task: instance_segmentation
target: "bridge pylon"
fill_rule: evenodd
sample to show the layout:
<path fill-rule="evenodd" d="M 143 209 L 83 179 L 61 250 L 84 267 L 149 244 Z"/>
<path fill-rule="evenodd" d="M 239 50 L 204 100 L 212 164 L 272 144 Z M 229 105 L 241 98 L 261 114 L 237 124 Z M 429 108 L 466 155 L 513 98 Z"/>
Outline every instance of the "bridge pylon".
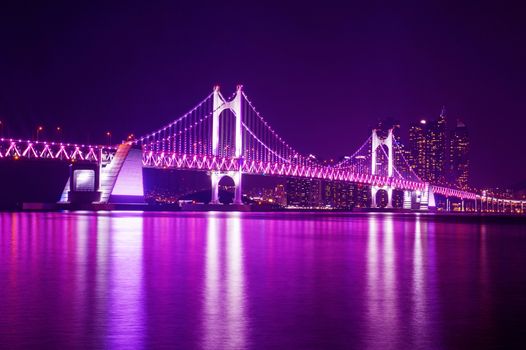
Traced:
<path fill-rule="evenodd" d="M 235 187 L 234 200 L 234 204 L 242 204 L 242 141 L 242 85 L 238 85 L 236 89 L 236 93 L 233 99 L 228 102 L 222 95 L 217 84 L 213 91 L 213 108 L 212 131 L 212 154 L 215 156 L 220 156 L 219 142 L 221 133 L 220 126 L 220 120 L 221 114 L 225 109 L 229 109 L 233 114 L 235 118 L 235 128 L 234 135 L 235 149 L 234 156 L 238 161 L 239 166 L 237 170 L 224 172 L 218 171 L 211 171 L 211 185 L 212 189 L 211 204 L 219 204 L 219 183 L 222 178 L 226 176 L 233 178 Z"/>
<path fill-rule="evenodd" d="M 393 151 L 393 128 L 388 129 L 387 137 L 383 138 L 378 135 L 376 127 L 372 131 L 371 146 L 372 144 L 371 155 L 371 171 L 372 175 L 377 175 L 377 160 L 376 153 L 378 148 L 385 145 L 388 149 L 387 157 L 388 159 L 388 176 L 389 178 L 393 177 L 394 164 Z M 393 187 L 390 185 L 386 184 L 382 186 L 371 186 L 371 207 L 375 208 L 378 207 L 378 203 L 376 201 L 376 195 L 379 190 L 386 190 L 388 198 L 386 208 L 392 208 L 392 201 Z"/>

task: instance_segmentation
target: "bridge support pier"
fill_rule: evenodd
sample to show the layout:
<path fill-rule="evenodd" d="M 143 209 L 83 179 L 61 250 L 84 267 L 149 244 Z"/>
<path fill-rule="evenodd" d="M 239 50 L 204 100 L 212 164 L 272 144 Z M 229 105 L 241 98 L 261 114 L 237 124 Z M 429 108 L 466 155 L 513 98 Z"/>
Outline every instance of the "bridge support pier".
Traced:
<path fill-rule="evenodd" d="M 234 200 L 234 204 L 240 205 L 243 204 L 242 197 L 242 173 L 237 171 L 234 179 L 235 185 Z"/>
<path fill-rule="evenodd" d="M 412 191 L 407 190 L 405 191 L 404 192 L 403 205 L 403 209 L 412 209 Z"/>
<path fill-rule="evenodd" d="M 69 167 L 69 171 L 70 173 L 68 182 L 64 191 L 67 196 L 63 196 L 66 202 L 78 204 L 81 203 L 86 204 L 99 201 L 101 197 L 100 184 L 100 172 L 101 174 L 100 164 L 85 163 L 72 163 Z"/>
<path fill-rule="evenodd" d="M 234 182 L 235 189 L 234 192 L 234 199 L 233 203 L 239 205 L 243 204 L 242 199 L 242 173 L 238 171 L 231 171 L 229 172 L 211 172 L 211 204 L 220 204 L 219 199 L 219 183 L 223 177 L 227 176 L 231 178 Z"/>
<path fill-rule="evenodd" d="M 379 206 L 376 200 L 376 196 L 379 190 L 385 190 L 387 193 L 387 203 L 385 207 L 386 208 L 393 208 L 392 204 L 393 188 L 390 186 L 381 186 L 383 187 L 377 186 L 371 186 L 371 207 L 374 208 L 379 208 Z"/>

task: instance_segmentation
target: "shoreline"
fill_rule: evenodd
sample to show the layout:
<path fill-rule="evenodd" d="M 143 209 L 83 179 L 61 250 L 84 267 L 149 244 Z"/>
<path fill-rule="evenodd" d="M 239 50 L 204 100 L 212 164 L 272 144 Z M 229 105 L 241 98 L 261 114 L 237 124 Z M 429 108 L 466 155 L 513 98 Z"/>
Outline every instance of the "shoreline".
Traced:
<path fill-rule="evenodd" d="M 169 213 L 194 214 L 207 212 L 224 213 L 234 212 L 248 214 L 263 214 L 267 213 L 282 214 L 332 214 L 335 216 L 360 216 L 374 214 L 384 215 L 391 214 L 401 217 L 417 216 L 423 219 L 432 218 L 450 220 L 456 218 L 460 218 L 472 220 L 485 220 L 526 221 L 526 214 L 496 213 L 466 212 L 424 211 L 395 208 L 391 209 L 377 208 L 330 209 L 326 208 L 274 208 L 244 205 L 211 205 L 195 204 L 186 208 L 182 208 L 177 205 L 149 205 L 145 203 L 115 204 L 89 204 L 72 206 L 64 203 L 24 203 L 23 207 L 15 208 L 1 208 L 0 212 L 65 212 L 69 213 L 82 212 L 88 212 L 92 213 L 103 212 Z"/>

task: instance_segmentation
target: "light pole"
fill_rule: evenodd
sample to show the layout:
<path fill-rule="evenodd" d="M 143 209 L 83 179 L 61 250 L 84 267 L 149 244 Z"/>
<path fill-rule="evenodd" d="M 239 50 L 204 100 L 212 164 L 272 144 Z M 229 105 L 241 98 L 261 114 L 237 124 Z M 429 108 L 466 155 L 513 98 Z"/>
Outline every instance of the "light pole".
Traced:
<path fill-rule="evenodd" d="M 106 134 L 108 142 L 108 147 L 112 146 L 111 145 L 111 132 L 108 131 Z"/>
<path fill-rule="evenodd" d="M 0 137 L 3 137 L 3 123 L 1 119 L 0 122 Z"/>
<path fill-rule="evenodd" d="M 58 142 L 62 142 L 61 136 L 62 128 L 59 126 L 56 127 L 57 140 Z"/>
<path fill-rule="evenodd" d="M 38 126 L 37 128 L 36 139 L 37 143 L 39 140 L 39 136 L 40 132 L 44 131 L 43 130 L 43 127 L 42 126 Z"/>

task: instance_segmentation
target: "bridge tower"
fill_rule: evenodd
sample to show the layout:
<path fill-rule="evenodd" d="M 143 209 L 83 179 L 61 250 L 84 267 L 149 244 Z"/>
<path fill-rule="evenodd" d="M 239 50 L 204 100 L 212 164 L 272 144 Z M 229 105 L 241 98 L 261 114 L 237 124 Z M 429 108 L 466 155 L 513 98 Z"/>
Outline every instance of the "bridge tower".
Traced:
<path fill-rule="evenodd" d="M 242 85 L 237 86 L 235 97 L 229 101 L 225 100 L 219 90 L 219 86 L 215 85 L 213 92 L 213 108 L 212 131 L 212 153 L 215 157 L 220 155 L 219 149 L 220 125 L 219 121 L 223 110 L 228 109 L 232 111 L 235 117 L 235 150 L 234 155 L 238 162 L 239 167 L 238 170 L 225 172 L 215 171 L 211 171 L 211 184 L 212 189 L 211 204 L 219 204 L 219 182 L 224 176 L 228 176 L 233 179 L 235 187 L 234 204 L 242 204 L 242 174 L 241 170 L 243 161 L 242 154 L 242 134 L 241 130 L 242 112 Z"/>
<path fill-rule="evenodd" d="M 388 176 L 390 179 L 393 175 L 394 166 L 393 165 L 394 161 L 393 156 L 393 128 L 389 128 L 387 135 L 384 139 L 378 135 L 377 129 L 372 129 L 371 170 L 372 175 L 377 175 L 377 160 L 376 153 L 378 148 L 385 145 L 388 149 Z M 386 208 L 392 208 L 392 199 L 393 189 L 389 184 L 385 184 L 382 186 L 371 186 L 371 207 L 375 208 L 379 206 L 376 202 L 376 195 L 379 190 L 386 190 L 388 197 Z"/>

